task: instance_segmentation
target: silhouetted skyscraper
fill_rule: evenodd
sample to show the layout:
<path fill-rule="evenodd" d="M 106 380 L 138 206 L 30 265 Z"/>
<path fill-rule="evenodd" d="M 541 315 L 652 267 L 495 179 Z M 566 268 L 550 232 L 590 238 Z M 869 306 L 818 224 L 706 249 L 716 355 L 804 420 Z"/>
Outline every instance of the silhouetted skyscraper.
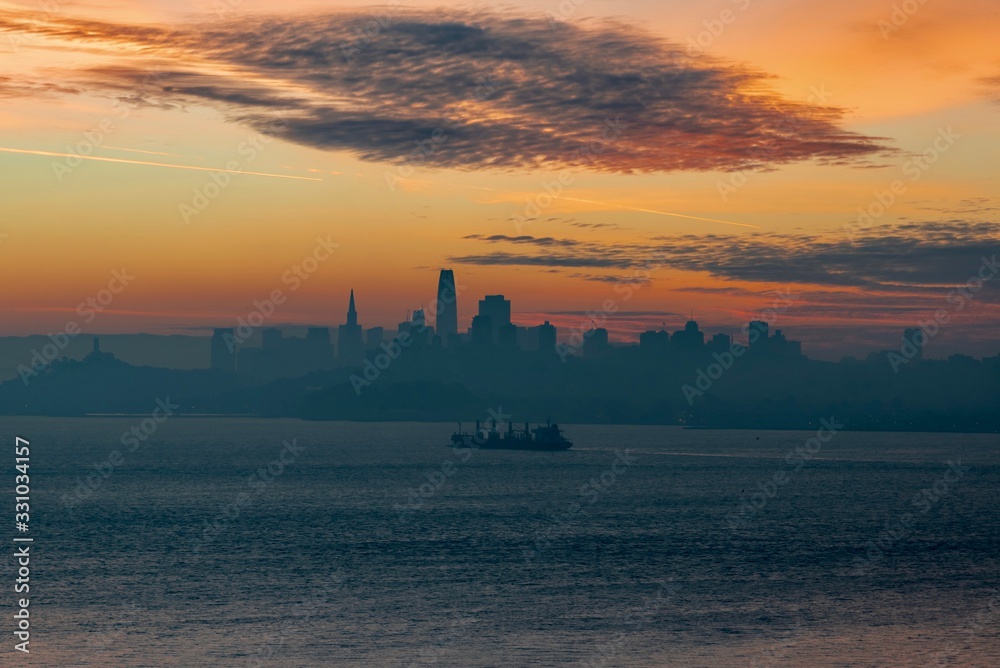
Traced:
<path fill-rule="evenodd" d="M 583 347 L 583 353 L 585 357 L 598 357 L 607 353 L 610 349 L 608 329 L 604 328 L 594 328 L 586 334 Z"/>
<path fill-rule="evenodd" d="M 557 328 L 551 324 L 547 319 L 543 325 L 537 326 L 539 350 L 545 353 L 554 353 L 557 339 Z"/>
<path fill-rule="evenodd" d="M 437 295 L 436 310 L 436 320 L 435 324 L 437 333 L 440 337 L 443 345 L 447 346 L 458 337 L 457 309 L 457 290 L 453 271 L 449 269 L 442 269 L 440 273 Z"/>
<path fill-rule="evenodd" d="M 704 345 L 704 333 L 700 331 L 697 321 L 690 320 L 686 322 L 684 330 L 675 331 L 670 340 L 673 350 L 690 352 L 700 350 Z"/>
<path fill-rule="evenodd" d="M 470 331 L 473 343 L 479 345 L 489 345 L 493 343 L 493 326 L 491 318 L 485 315 L 475 315 L 472 320 Z"/>
<path fill-rule="evenodd" d="M 510 324 L 511 303 L 501 295 L 487 295 L 484 299 L 479 301 L 479 316 L 484 316 L 488 318 L 491 324 L 492 332 L 490 339 L 496 343 L 498 340 L 497 333 L 503 328 Z"/>
<path fill-rule="evenodd" d="M 359 324 L 353 289 L 351 291 L 346 323 L 338 327 L 338 357 L 343 364 L 357 364 L 362 362 L 364 357 L 363 330 Z"/>
<path fill-rule="evenodd" d="M 668 350 L 669 338 L 669 333 L 663 330 L 657 331 L 652 330 L 641 333 L 639 341 L 640 350 L 645 354 L 658 355 L 662 356 L 666 354 Z"/>
<path fill-rule="evenodd" d="M 518 336 L 518 327 L 512 323 L 507 324 L 497 329 L 497 341 L 500 346 L 507 350 L 516 350 L 518 346 L 517 340 Z"/>

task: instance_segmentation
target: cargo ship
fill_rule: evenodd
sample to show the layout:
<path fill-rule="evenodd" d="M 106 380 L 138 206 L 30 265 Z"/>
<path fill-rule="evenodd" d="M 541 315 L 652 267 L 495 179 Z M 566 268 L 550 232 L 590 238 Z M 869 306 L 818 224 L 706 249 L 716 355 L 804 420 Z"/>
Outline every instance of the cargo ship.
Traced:
<path fill-rule="evenodd" d="M 462 431 L 461 423 L 459 423 L 457 432 L 452 435 L 451 440 L 454 447 L 462 446 L 471 448 L 527 450 L 532 451 L 556 451 L 570 449 L 573 444 L 564 437 L 558 425 L 550 422 L 530 430 L 527 422 L 522 429 L 514 429 L 512 422 L 508 422 L 507 431 L 501 432 L 497 429 L 497 424 L 494 419 L 490 428 L 483 428 L 477 419 L 475 430 L 470 433 Z"/>

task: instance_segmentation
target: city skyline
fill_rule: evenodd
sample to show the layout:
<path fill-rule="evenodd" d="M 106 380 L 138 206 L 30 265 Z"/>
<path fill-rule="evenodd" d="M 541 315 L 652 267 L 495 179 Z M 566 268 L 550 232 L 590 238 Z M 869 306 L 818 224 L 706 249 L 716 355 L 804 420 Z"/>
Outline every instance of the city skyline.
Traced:
<path fill-rule="evenodd" d="M 472 295 L 501 291 L 517 305 L 516 315 L 567 327 L 608 298 L 619 281 L 645 274 L 624 314 L 609 324 L 613 340 L 632 339 L 667 318 L 695 312 L 707 329 L 750 320 L 781 290 L 797 295 L 781 323 L 827 360 L 888 346 L 906 328 L 926 319 L 995 252 L 997 196 L 990 169 L 999 141 L 1000 66 L 991 57 L 996 16 L 978 2 L 924 3 L 913 16 L 870 2 L 843 2 L 833 23 L 818 9 L 781 0 L 660 3 L 642 0 L 625 9 L 597 4 L 513 2 L 508 10 L 444 10 L 424 1 L 401 6 L 292 0 L 278 18 L 261 2 L 139 2 L 62 2 L 46 11 L 29 2 L 6 2 L 0 14 L 5 116 L 0 125 L 0 164 L 7 178 L 2 271 L 9 283 L 34 272 L 34 249 L 45 248 L 47 276 L 0 295 L 0 335 L 17 336 L 56 331 L 123 266 L 137 277 L 89 326 L 98 333 L 177 333 L 214 326 L 281 285 L 281 275 L 311 255 L 318 237 L 338 246 L 282 307 L 281 322 L 332 324 L 330 303 L 352 285 L 364 285 L 370 321 L 390 323 L 434 293 L 413 294 L 407 286 L 431 283 L 435 266 L 455 266 Z M 946 351 L 991 355 L 1000 309 L 994 289 L 979 293 L 934 342 Z M 580 87 L 567 91 L 549 62 L 573 63 Z M 247 46 L 240 35 L 270 25 L 269 46 Z M 529 44 L 537 59 L 516 58 L 519 44 Z M 404 64 L 392 58 L 400 48 L 411 54 Z"/>

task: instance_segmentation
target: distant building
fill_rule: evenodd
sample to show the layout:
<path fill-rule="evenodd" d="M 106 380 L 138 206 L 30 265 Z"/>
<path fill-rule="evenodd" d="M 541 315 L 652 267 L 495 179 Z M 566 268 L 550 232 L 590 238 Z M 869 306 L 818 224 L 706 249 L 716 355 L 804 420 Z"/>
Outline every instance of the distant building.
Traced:
<path fill-rule="evenodd" d="M 670 336 L 668 332 L 664 330 L 654 331 L 650 330 L 642 333 L 639 338 L 639 348 L 642 353 L 651 355 L 662 356 L 666 354 L 669 348 L 669 342 Z"/>
<path fill-rule="evenodd" d="M 509 350 L 514 350 L 518 349 L 518 340 L 519 328 L 512 323 L 508 323 L 497 328 L 497 341 L 500 347 Z"/>
<path fill-rule="evenodd" d="M 408 319 L 398 324 L 397 329 L 397 334 L 407 333 L 410 337 L 412 343 L 420 346 L 428 344 L 432 341 L 434 334 L 433 328 L 429 327 L 426 322 L 425 310 L 421 309 L 417 309 L 407 315 Z"/>
<path fill-rule="evenodd" d="M 370 350 L 373 349 L 378 348 L 384 339 L 384 328 L 380 326 L 373 327 L 366 330 L 366 348 Z"/>
<path fill-rule="evenodd" d="M 774 336 L 769 339 L 769 351 L 773 356 L 784 358 L 801 357 L 801 342 L 786 339 L 781 330 L 775 330 Z"/>
<path fill-rule="evenodd" d="M 482 346 L 491 345 L 493 342 L 493 326 L 491 318 L 485 315 L 475 315 L 472 320 L 470 331 L 472 342 L 476 345 Z"/>
<path fill-rule="evenodd" d="M 732 337 L 729 335 L 721 333 L 717 333 L 712 338 L 709 345 L 713 353 L 723 353 L 729 351 L 732 345 Z"/>
<path fill-rule="evenodd" d="M 484 299 L 479 301 L 479 308 L 478 315 L 488 317 L 491 324 L 492 331 L 491 340 L 498 343 L 498 333 L 501 328 L 511 324 L 511 302 L 502 295 L 487 295 Z"/>
<path fill-rule="evenodd" d="M 520 350 L 525 351 L 539 351 L 539 339 L 538 326 L 534 327 L 517 327 L 517 345 Z"/>
<path fill-rule="evenodd" d="M 362 363 L 364 358 L 363 329 L 358 323 L 358 316 L 356 308 L 353 288 L 350 293 L 350 297 L 346 323 L 338 327 L 338 357 L 341 363 L 350 365 Z"/>
<path fill-rule="evenodd" d="M 457 342 L 458 336 L 457 307 L 457 290 L 453 271 L 449 269 L 441 269 L 438 286 L 436 306 L 436 319 L 435 326 L 444 346 L 448 346 Z"/>
<path fill-rule="evenodd" d="M 605 356 L 610 350 L 610 346 L 608 330 L 604 328 L 594 328 L 585 335 L 583 347 L 583 356 L 591 358 Z"/>
<path fill-rule="evenodd" d="M 543 324 L 537 327 L 537 331 L 538 349 L 544 353 L 555 353 L 557 337 L 557 328 L 551 324 L 547 319 Z"/>
<path fill-rule="evenodd" d="M 697 321 L 689 320 L 685 325 L 685 329 L 674 332 L 671 339 L 672 348 L 676 351 L 691 352 L 700 350 L 704 345 L 704 333 L 700 331 Z"/>
<path fill-rule="evenodd" d="M 233 373 L 237 371 L 237 358 L 236 341 L 233 328 L 215 328 L 211 339 L 210 358 L 210 369 Z"/>

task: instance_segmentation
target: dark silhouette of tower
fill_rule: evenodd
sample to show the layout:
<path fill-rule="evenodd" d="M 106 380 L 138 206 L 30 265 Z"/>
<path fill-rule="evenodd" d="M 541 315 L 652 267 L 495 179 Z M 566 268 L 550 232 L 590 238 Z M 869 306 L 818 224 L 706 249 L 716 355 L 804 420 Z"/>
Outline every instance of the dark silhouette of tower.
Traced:
<path fill-rule="evenodd" d="M 453 271 L 449 269 L 442 269 L 440 273 L 437 295 L 435 328 L 437 333 L 440 337 L 443 345 L 448 346 L 458 337 L 457 309 L 457 290 Z"/>
<path fill-rule="evenodd" d="M 557 339 L 557 328 L 551 324 L 547 319 L 543 325 L 537 326 L 538 336 L 538 340 L 539 350 L 546 354 L 554 353 Z"/>
<path fill-rule="evenodd" d="M 350 293 L 350 297 L 346 323 L 338 327 L 338 344 L 339 352 L 338 356 L 342 364 L 358 364 L 362 362 L 364 357 L 363 328 L 359 325 L 353 288 Z"/>
<path fill-rule="evenodd" d="M 489 319 L 491 330 L 489 338 L 493 342 L 499 342 L 498 334 L 501 329 L 507 327 L 511 324 L 511 302 L 502 295 L 486 295 L 484 299 L 479 301 L 479 308 L 478 315 L 483 316 Z"/>
<path fill-rule="evenodd" d="M 767 350 L 770 342 L 769 338 L 770 334 L 768 321 L 755 320 L 749 322 L 748 331 L 748 341 L 750 349 L 758 352 Z"/>

